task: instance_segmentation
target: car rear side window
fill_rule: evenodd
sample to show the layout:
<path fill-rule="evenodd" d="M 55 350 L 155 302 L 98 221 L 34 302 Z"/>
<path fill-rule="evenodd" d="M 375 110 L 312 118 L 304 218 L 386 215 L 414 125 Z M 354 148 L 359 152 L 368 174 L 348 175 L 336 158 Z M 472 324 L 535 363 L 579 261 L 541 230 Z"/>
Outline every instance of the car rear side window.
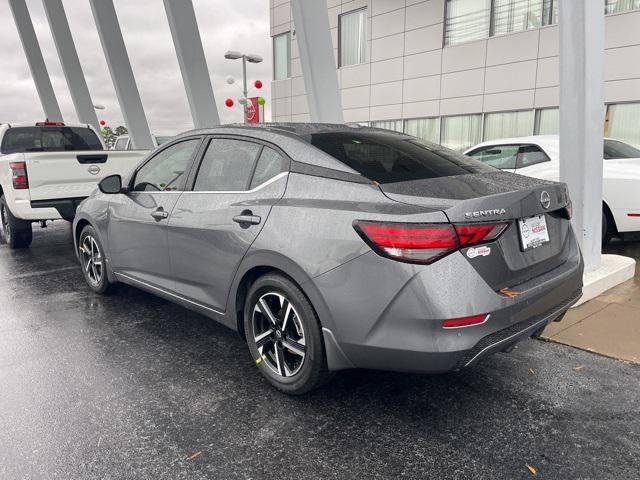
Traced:
<path fill-rule="evenodd" d="M 199 143 L 200 139 L 190 139 L 169 146 L 159 152 L 154 156 L 138 170 L 135 177 L 134 190 L 139 191 L 155 192 L 162 191 L 180 191 L 184 189 L 186 180 L 186 174 L 195 150 Z"/>
<path fill-rule="evenodd" d="M 634 147 L 620 141 L 614 140 L 604 139 L 604 160 L 614 159 L 640 158 L 640 151 Z"/>
<path fill-rule="evenodd" d="M 486 146 L 469 153 L 468 155 L 488 165 L 501 169 L 516 169 L 516 162 L 519 149 L 519 145 L 495 145 L 493 146 Z"/>
<path fill-rule="evenodd" d="M 258 144 L 241 140 L 215 138 L 210 141 L 201 163 L 195 182 L 194 191 L 243 191 L 248 189 L 257 156 L 263 146 Z"/>
<path fill-rule="evenodd" d="M 365 177 L 381 184 L 460 175 L 494 170 L 480 162 L 435 144 L 429 143 L 410 136 L 383 132 L 328 132 L 311 135 L 310 143 L 356 171 Z"/>
<path fill-rule="evenodd" d="M 47 152 L 89 150 L 103 150 L 103 146 L 96 134 L 90 128 L 82 127 L 54 126 L 33 126 L 31 127 L 18 127 L 10 128 L 5 132 L 0 150 L 3 154 L 37 152 Z"/>
<path fill-rule="evenodd" d="M 255 188 L 281 173 L 289 170 L 289 161 L 273 149 L 268 147 L 264 147 L 259 159 L 251 182 L 250 189 Z"/>
<path fill-rule="evenodd" d="M 550 160 L 544 151 L 539 147 L 535 145 L 522 145 L 519 150 L 517 164 L 517 168 L 523 168 L 534 165 L 540 163 L 545 162 Z"/>

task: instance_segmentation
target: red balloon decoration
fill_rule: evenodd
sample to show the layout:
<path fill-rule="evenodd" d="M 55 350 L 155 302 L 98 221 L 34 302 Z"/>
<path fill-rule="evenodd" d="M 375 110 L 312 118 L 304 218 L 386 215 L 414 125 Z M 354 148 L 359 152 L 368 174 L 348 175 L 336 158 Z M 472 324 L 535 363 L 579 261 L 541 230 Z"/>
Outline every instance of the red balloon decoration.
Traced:
<path fill-rule="evenodd" d="M 227 98 L 225 101 L 225 105 L 228 107 L 233 107 L 234 103 L 234 102 L 231 98 Z"/>
<path fill-rule="evenodd" d="M 99 122 L 101 126 L 104 126 L 108 123 L 104 120 L 100 120 L 100 122 Z"/>
<path fill-rule="evenodd" d="M 256 80 L 254 83 L 255 88 L 260 89 L 262 88 L 263 84 L 261 81 L 262 80 Z"/>

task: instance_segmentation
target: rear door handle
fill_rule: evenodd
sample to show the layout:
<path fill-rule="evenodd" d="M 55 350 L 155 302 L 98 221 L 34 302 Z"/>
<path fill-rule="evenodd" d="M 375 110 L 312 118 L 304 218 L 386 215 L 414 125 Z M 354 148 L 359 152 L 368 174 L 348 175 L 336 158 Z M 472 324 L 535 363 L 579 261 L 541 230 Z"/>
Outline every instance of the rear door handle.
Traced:
<path fill-rule="evenodd" d="M 169 214 L 161 208 L 154 211 L 150 214 L 155 220 L 160 221 L 160 220 L 168 218 Z"/>
<path fill-rule="evenodd" d="M 253 215 L 251 211 L 243 211 L 241 215 L 234 216 L 233 221 L 243 226 L 256 225 L 260 224 L 261 220 L 260 216 Z"/>

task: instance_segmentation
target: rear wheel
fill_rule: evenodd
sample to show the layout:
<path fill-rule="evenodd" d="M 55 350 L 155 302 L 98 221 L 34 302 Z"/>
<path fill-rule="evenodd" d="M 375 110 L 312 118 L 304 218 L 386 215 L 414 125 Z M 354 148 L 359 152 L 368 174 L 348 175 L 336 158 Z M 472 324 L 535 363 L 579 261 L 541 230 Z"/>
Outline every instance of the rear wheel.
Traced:
<path fill-rule="evenodd" d="M 106 266 L 103 247 L 92 226 L 86 225 L 82 231 L 78 243 L 78 254 L 82 267 L 84 277 L 87 284 L 94 292 L 102 294 L 110 293 L 116 285 L 109 281 Z"/>
<path fill-rule="evenodd" d="M 602 216 L 602 247 L 606 246 L 610 241 L 614 234 L 614 225 L 613 220 L 610 215 L 606 207 L 603 207 Z"/>
<path fill-rule="evenodd" d="M 308 299 L 295 283 L 283 276 L 275 274 L 268 274 L 258 279 L 250 288 L 245 305 L 244 316 L 244 324 L 247 342 L 253 359 L 263 375 L 274 387 L 287 394 L 298 395 L 306 393 L 322 385 L 331 377 L 327 367 L 321 330 L 318 318 Z"/>
<path fill-rule="evenodd" d="M 32 227 L 31 222 L 26 221 L 15 218 L 9 209 L 7 205 L 5 196 L 3 194 L 0 198 L 0 243 L 7 244 L 11 249 L 28 248 L 32 242 Z"/>

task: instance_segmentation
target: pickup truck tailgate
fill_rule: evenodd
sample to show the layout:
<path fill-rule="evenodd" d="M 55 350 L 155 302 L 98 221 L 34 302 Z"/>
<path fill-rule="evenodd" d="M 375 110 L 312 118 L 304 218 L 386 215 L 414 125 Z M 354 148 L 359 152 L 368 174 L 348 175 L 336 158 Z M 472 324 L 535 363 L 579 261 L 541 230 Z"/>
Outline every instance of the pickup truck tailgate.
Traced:
<path fill-rule="evenodd" d="M 144 151 L 95 151 L 51 152 L 24 153 L 29 184 L 30 197 L 31 201 L 74 198 L 81 198 L 89 196 L 102 178 L 114 174 L 125 175 L 135 168 L 148 152 Z"/>

